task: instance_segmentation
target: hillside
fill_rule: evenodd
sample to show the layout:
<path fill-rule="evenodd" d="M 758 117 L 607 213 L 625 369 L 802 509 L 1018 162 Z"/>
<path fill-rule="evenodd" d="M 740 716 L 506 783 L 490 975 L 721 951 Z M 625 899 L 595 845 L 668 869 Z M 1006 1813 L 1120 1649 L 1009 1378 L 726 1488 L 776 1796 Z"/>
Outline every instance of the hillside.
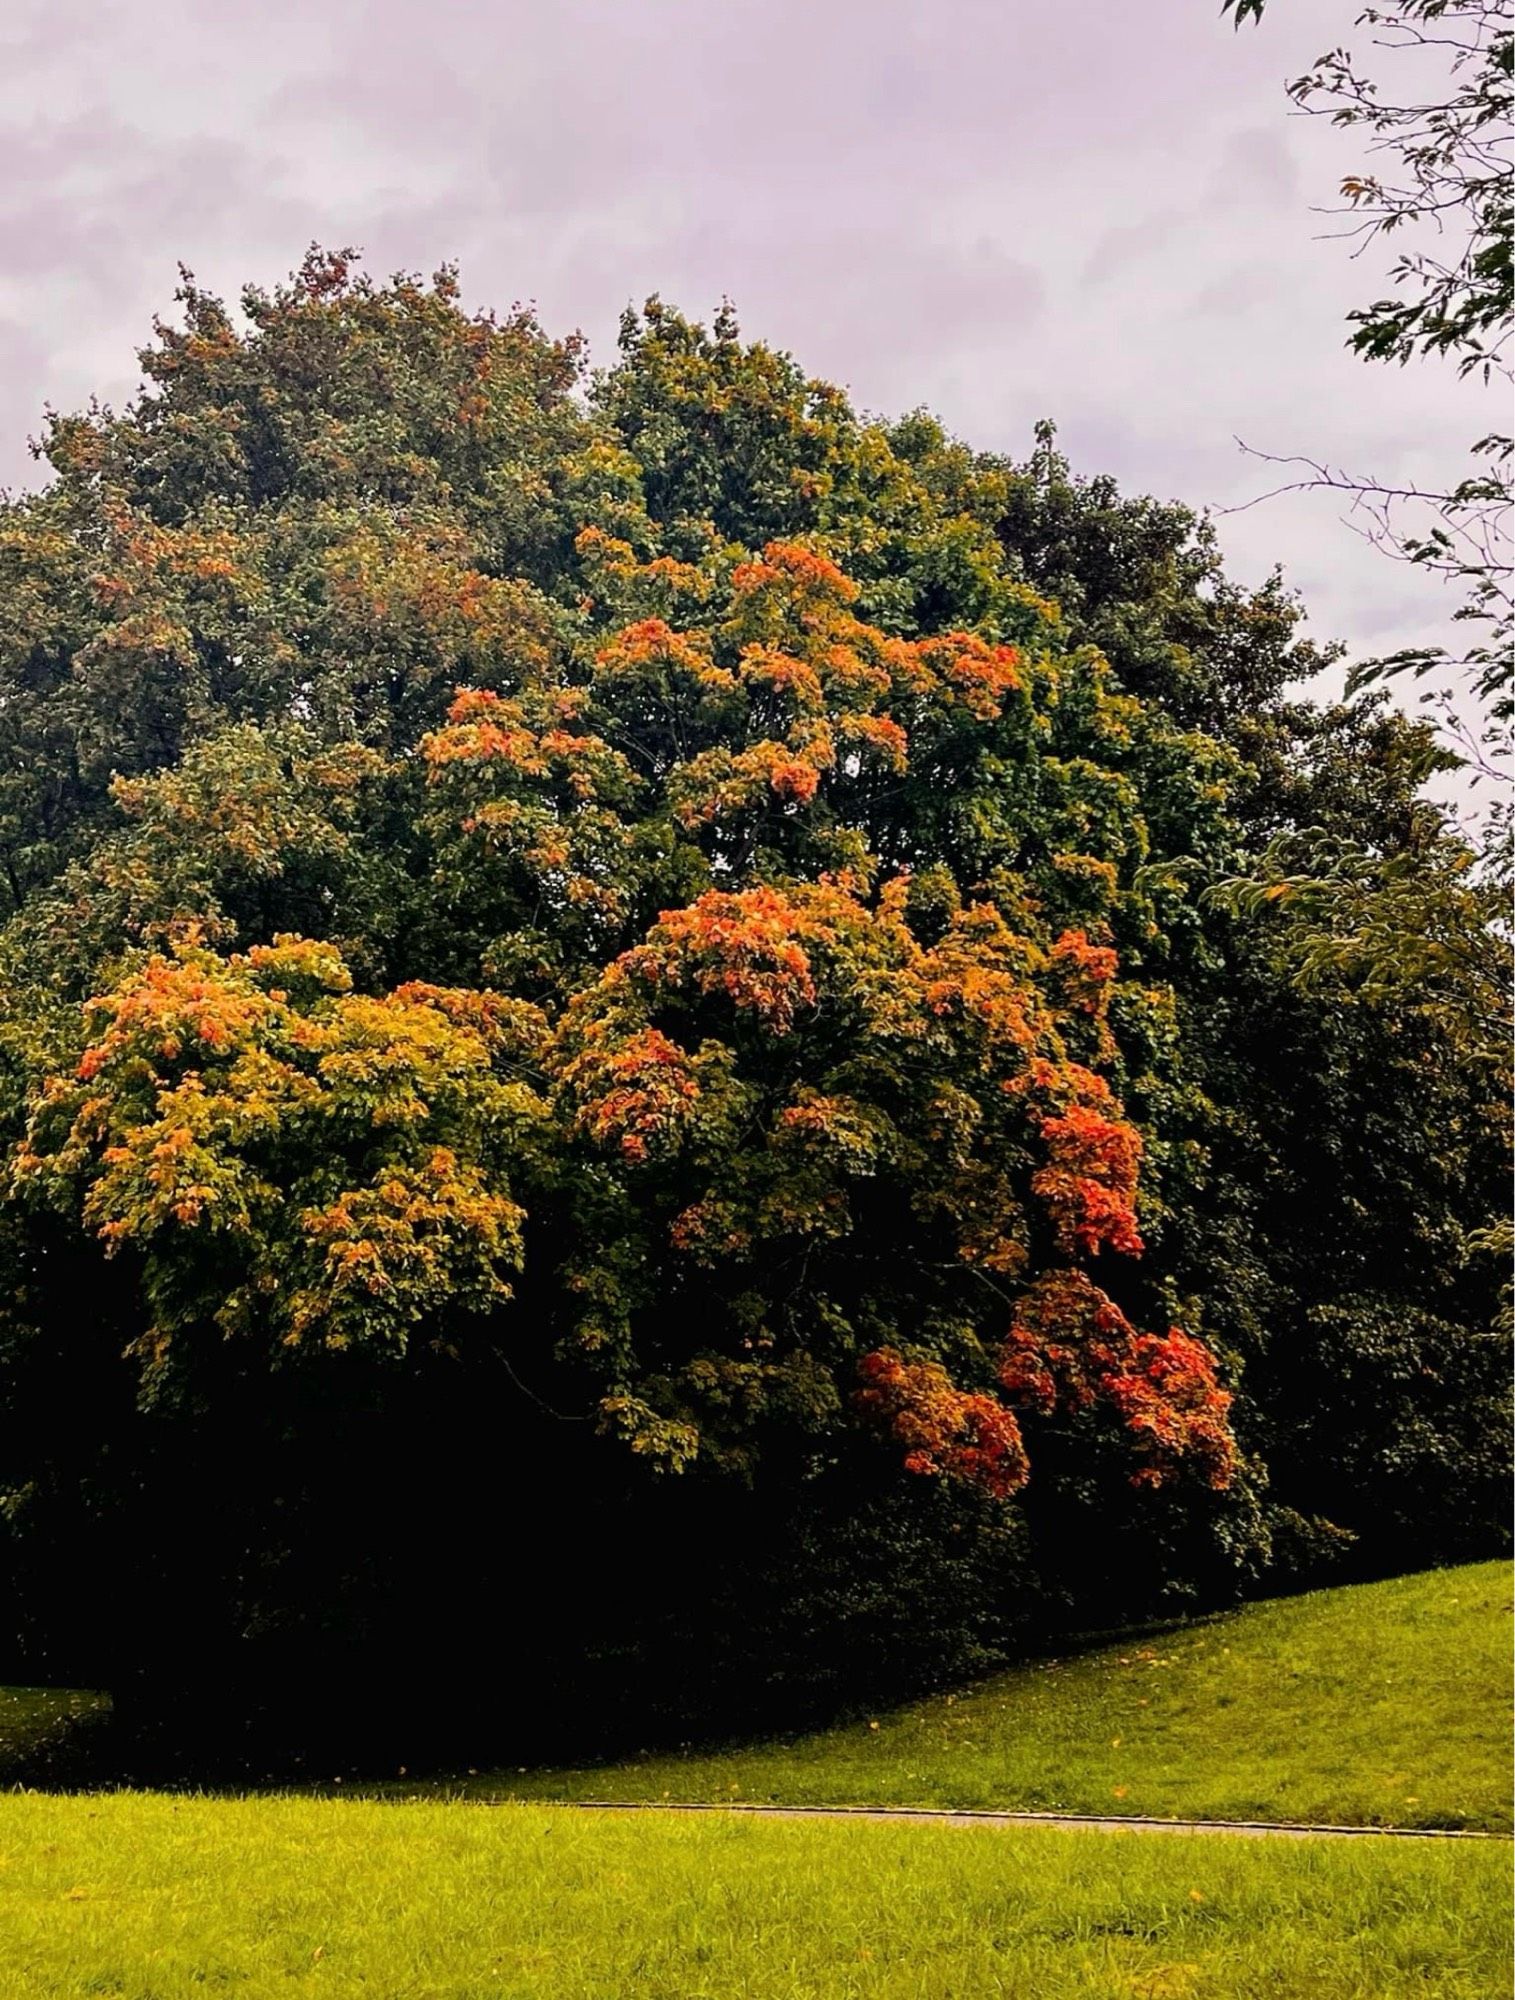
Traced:
<path fill-rule="evenodd" d="M 658 1756 L 606 1768 L 470 1779 L 465 1789 L 527 1798 L 674 1799 L 991 1807 L 1410 1826 L 1505 1828 L 1510 1824 L 1510 1568 L 1487 1562 L 1257 1604 L 1227 1616 L 1071 1657 L 1038 1661 L 974 1686 L 811 1736 L 701 1754 Z"/>

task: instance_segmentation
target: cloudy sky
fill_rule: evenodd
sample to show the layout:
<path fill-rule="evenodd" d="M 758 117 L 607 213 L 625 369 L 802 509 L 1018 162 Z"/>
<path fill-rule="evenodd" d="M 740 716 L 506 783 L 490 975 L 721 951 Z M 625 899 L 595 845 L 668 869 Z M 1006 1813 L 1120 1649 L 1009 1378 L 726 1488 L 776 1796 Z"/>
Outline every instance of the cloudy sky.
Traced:
<path fill-rule="evenodd" d="M 1354 0 L 1273 0 L 1264 26 L 1233 33 L 1214 0 L 297 0 L 163 0 L 149 11 L 114 0 L 5 0 L 0 28 L 0 485 L 38 477 L 25 446 L 44 406 L 127 396 L 152 313 L 169 309 L 178 260 L 224 292 L 286 274 L 310 240 L 362 246 L 373 268 L 423 270 L 456 259 L 471 303 L 536 302 L 549 329 L 582 328 L 607 360 L 620 307 L 653 291 L 701 314 L 731 296 L 744 323 L 881 413 L 927 404 L 977 446 L 1024 450 L 1037 417 L 1052 415 L 1075 467 L 1200 505 L 1233 506 L 1272 482 L 1233 442 L 1324 456 L 1388 478 L 1438 477 L 1487 423 L 1442 369 L 1374 370 L 1343 352 L 1343 313 L 1373 292 L 1377 273 L 1321 234 L 1335 225 L 1312 211 L 1358 158 L 1352 137 L 1290 113 L 1282 88 L 1324 45 L 1350 38 Z M 1221 531 L 1240 574 L 1258 577 L 1279 560 L 1310 605 L 1314 630 L 1369 652 L 1435 633 L 1447 607 L 1432 585 L 1365 549 L 1328 499 L 1297 497 L 1225 517 Z"/>

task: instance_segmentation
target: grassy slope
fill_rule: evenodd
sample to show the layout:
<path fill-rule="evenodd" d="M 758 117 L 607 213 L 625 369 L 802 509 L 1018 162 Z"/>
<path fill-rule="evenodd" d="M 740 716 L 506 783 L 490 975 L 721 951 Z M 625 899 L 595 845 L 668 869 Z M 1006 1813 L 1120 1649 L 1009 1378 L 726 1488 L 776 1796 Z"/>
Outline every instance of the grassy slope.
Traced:
<path fill-rule="evenodd" d="M 51 2000 L 88 1993 L 128 2000 L 186 2000 L 211 1988 L 336 2000 L 381 1994 L 394 2000 L 724 2000 L 945 2000 L 986 1993 L 1032 2000 L 1342 2000 L 1412 1992 L 1421 2000 L 1479 2000 L 1504 1989 L 1506 1852 L 1454 1843 L 1308 1842 L 704 1818 L 686 1820 L 445 1804 L 112 1795 L 66 1799 L 24 1794 L 0 1799 L 0 2000 Z"/>
<path fill-rule="evenodd" d="M 708 1754 L 658 1756 L 606 1769 L 509 1774 L 466 1781 L 464 1792 L 532 1798 L 672 1799 L 948 1805 L 1370 1824 L 1505 1828 L 1510 1824 L 1510 1569 L 1506 1563 L 1487 1563 L 1276 1601 L 1140 1643 L 1018 1669 L 974 1688 L 810 1737 Z"/>

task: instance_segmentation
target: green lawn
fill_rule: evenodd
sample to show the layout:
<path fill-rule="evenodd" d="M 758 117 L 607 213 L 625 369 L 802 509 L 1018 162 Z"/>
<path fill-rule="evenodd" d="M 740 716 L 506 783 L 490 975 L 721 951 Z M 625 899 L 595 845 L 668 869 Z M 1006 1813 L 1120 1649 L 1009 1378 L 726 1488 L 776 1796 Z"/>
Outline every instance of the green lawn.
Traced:
<path fill-rule="evenodd" d="M 977 1993 L 1007 2000 L 1377 2000 L 1486 2000 L 1505 1989 L 1507 1852 L 1494 1844 L 1304 1841 L 629 1815 L 461 1804 L 107 1795 L 70 1799 L 22 1794 L 0 1799 L 0 1997 L 10 2000 L 108 1995 L 118 2000 L 174 2000 L 212 1990 L 337 2000 L 736 2000 L 958 2000 Z"/>
<path fill-rule="evenodd" d="M 461 1781 L 464 1793 L 529 1798 L 674 1799 L 1027 1808 L 1166 1816 L 1503 1829 L 1510 1825 L 1510 1565 L 1487 1563 L 1273 1601 L 1149 1640 L 1017 1669 L 973 1688 L 807 1737 L 705 1754 L 663 1755 L 601 1769 L 495 1774 Z"/>

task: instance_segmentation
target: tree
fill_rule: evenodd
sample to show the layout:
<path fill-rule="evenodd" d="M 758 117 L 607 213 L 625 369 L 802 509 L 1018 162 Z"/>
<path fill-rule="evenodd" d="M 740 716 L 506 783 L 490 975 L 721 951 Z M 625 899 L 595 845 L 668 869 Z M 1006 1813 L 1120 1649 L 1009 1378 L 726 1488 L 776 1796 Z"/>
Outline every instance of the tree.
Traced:
<path fill-rule="evenodd" d="M 627 320 L 619 362 L 581 398 L 577 353 L 525 321 L 467 316 L 451 276 L 381 285 L 316 252 L 286 288 L 245 298 L 244 325 L 186 281 L 185 329 L 161 328 L 138 404 L 53 425 L 53 483 L 0 515 L 14 617 L 0 632 L 0 774 L 13 905 L 1 935 L 0 1443 L 15 1621 L 31 1650 L 183 1720 L 211 1690 L 323 1742 L 360 1723 L 382 1738 L 445 1685 L 458 1726 L 502 1710 L 631 1731 L 857 1692 L 979 1666 L 1031 1631 L 1221 1597 L 1317 1551 L 1421 1509 L 1420 1549 L 1486 1533 L 1498 1438 L 1483 1349 L 1415 1408 L 1426 1449 L 1406 1452 L 1404 1380 L 1488 1314 L 1493 1287 L 1447 1248 L 1491 1177 L 1482 1106 L 1434 1020 L 1359 1014 L 1294 991 L 1259 922 L 1204 900 L 1278 829 L 1330 822 L 1377 841 L 1415 802 L 1404 731 L 1370 700 L 1323 713 L 1291 699 L 1299 612 L 1279 583 L 1236 591 L 1194 517 L 1073 477 L 1044 439 L 1029 466 L 975 456 L 924 416 L 870 425 L 786 358 L 658 306 Z M 1321 1408 L 1342 1416 L 1368 1505 L 1332 1478 Z M 1393 1158 L 1356 1151 L 1337 1123 L 1378 1102 Z M 1364 1239 L 1349 1273 L 1311 1235 L 1348 1217 Z M 1333 1117 L 1315 1129 L 1293 1084 L 1306 1065 Z M 1330 1377 L 1331 1328 L 1346 1325 L 1355 1371 Z M 1406 1252 L 1373 1289 L 1383 1230 Z"/>

